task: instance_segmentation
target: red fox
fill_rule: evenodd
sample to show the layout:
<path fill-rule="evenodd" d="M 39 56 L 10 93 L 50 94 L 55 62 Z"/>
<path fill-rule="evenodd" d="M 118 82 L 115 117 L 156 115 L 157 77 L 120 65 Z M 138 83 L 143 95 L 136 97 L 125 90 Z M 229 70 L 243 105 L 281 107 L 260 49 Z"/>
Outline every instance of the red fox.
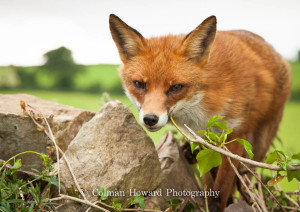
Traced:
<path fill-rule="evenodd" d="M 270 145 L 275 136 L 282 117 L 284 106 L 288 98 L 291 85 L 290 68 L 288 63 L 261 37 L 251 32 L 243 30 L 223 31 L 216 31 L 216 16 L 211 16 L 204 20 L 198 27 L 188 34 L 163 36 L 146 39 L 136 30 L 132 28 L 115 15 L 111 14 L 109 19 L 110 29 L 114 41 L 118 49 L 123 65 L 120 70 L 123 86 L 127 95 L 139 110 L 139 121 L 150 131 L 157 131 L 170 122 L 170 114 L 182 130 L 185 124 L 195 131 L 205 129 L 205 125 L 209 118 L 215 115 L 221 115 L 228 123 L 227 128 L 234 128 L 228 139 L 241 138 L 248 140 L 253 146 L 254 160 L 259 161 L 263 160 Z M 227 201 L 234 187 L 235 175 L 227 159 L 223 156 L 223 161 L 215 176 L 209 173 L 205 175 L 205 181 L 211 189 L 220 191 L 220 198 L 210 204 L 211 211 L 223 211 L 226 206 Z M 245 152 L 240 144 L 233 142 L 226 146 L 232 153 L 244 156 Z M 238 161 L 233 161 L 235 166 L 238 166 Z"/>

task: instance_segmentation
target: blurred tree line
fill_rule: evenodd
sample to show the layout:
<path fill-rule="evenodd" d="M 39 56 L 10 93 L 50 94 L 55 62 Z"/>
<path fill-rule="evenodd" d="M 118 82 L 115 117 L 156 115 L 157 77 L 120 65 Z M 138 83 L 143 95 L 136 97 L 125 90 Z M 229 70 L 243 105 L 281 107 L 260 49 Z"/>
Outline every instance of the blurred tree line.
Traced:
<path fill-rule="evenodd" d="M 0 88 L 5 89 L 41 89 L 48 90 L 77 91 L 81 91 L 97 93 L 102 92 L 108 92 L 114 94 L 122 94 L 123 90 L 121 84 L 115 85 L 109 90 L 105 89 L 98 83 L 94 83 L 85 88 L 80 88 L 76 87 L 75 80 L 77 75 L 85 71 L 85 66 L 76 64 L 73 58 L 71 50 L 70 50 L 65 47 L 60 47 L 60 48 L 49 51 L 43 55 L 45 59 L 45 64 L 41 66 L 32 67 L 10 66 L 0 71 Z"/>
<path fill-rule="evenodd" d="M 99 93 L 107 92 L 118 95 L 123 94 L 123 91 L 121 83 L 113 84 L 108 88 L 97 82 L 88 82 L 84 87 L 77 84 L 78 79 L 83 79 L 87 76 L 81 73 L 87 73 L 87 66 L 79 65 L 74 61 L 71 50 L 70 50 L 65 47 L 61 47 L 44 53 L 45 62 L 43 66 L 28 67 L 14 66 L 0 67 L 0 89 L 28 89 L 35 90 L 35 89 L 44 90 L 78 91 L 82 92 Z M 292 62 L 293 74 L 293 87 L 290 100 L 295 101 L 300 101 L 300 80 L 294 80 L 300 77 L 300 51 L 298 51 L 297 62 Z"/>
<path fill-rule="evenodd" d="M 50 51 L 44 54 L 44 56 L 46 60 L 46 62 L 43 66 L 43 67 L 48 73 L 53 75 L 55 79 L 54 87 L 55 87 L 60 90 L 69 90 L 74 89 L 74 81 L 75 77 L 79 72 L 83 70 L 83 66 L 76 64 L 74 61 L 71 50 L 68 49 L 64 47 L 60 47 L 60 48 Z"/>

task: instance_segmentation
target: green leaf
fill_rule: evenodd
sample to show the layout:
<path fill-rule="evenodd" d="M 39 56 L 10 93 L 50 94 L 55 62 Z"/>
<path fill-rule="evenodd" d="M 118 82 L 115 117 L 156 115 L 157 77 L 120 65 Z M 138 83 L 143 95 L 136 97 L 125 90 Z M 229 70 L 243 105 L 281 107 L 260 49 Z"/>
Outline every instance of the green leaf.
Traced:
<path fill-rule="evenodd" d="M 17 159 L 14 163 L 14 164 L 11 169 L 12 170 L 14 170 L 15 171 L 20 169 L 22 165 L 21 160 L 22 159 Z"/>
<path fill-rule="evenodd" d="M 30 187 L 29 189 L 29 193 L 32 195 L 33 199 L 37 201 L 38 203 L 39 201 L 39 187 L 33 188 L 35 187 Z"/>
<path fill-rule="evenodd" d="M 48 156 L 43 153 L 41 153 L 40 156 L 43 161 L 43 166 L 46 167 L 50 167 L 51 163 L 52 160 L 51 160 L 49 156 Z"/>
<path fill-rule="evenodd" d="M 31 202 L 31 204 L 28 210 L 28 212 L 32 212 L 33 210 L 33 208 L 35 204 L 35 202 Z"/>
<path fill-rule="evenodd" d="M 211 127 L 217 128 L 222 130 L 226 130 L 225 129 L 227 125 L 228 121 L 223 121 L 225 122 L 219 122 L 213 123 L 215 124 Z"/>
<path fill-rule="evenodd" d="M 225 132 L 226 136 L 227 135 L 231 133 L 232 133 L 233 129 L 234 128 L 227 128 Z"/>
<path fill-rule="evenodd" d="M 251 144 L 247 141 L 243 139 L 237 138 L 236 141 L 238 141 L 244 148 L 247 152 L 249 156 L 250 159 L 252 159 L 254 155 L 252 151 L 253 148 Z"/>
<path fill-rule="evenodd" d="M 207 128 L 211 127 L 214 123 L 223 118 L 223 116 L 214 116 L 210 118 L 206 125 Z"/>
<path fill-rule="evenodd" d="M 0 206 L 0 209 L 4 211 L 2 212 L 10 212 L 7 208 Z"/>
<path fill-rule="evenodd" d="M 287 177 L 289 182 L 293 180 L 294 178 L 298 180 L 296 181 L 299 181 L 300 183 L 300 170 L 296 170 L 298 171 L 287 171 Z"/>
<path fill-rule="evenodd" d="M 201 176 L 202 176 L 213 168 L 218 166 L 222 163 L 222 159 L 221 154 L 210 149 L 204 149 L 199 152 L 196 158 L 197 159 L 200 172 Z"/>
<path fill-rule="evenodd" d="M 40 156 L 43 161 L 43 164 L 47 164 L 48 161 L 52 161 L 51 160 L 48 156 L 43 153 L 41 153 Z"/>
<path fill-rule="evenodd" d="M 300 160 L 298 159 L 291 159 L 293 160 L 288 160 L 287 164 L 288 166 L 293 165 L 300 165 Z"/>
<path fill-rule="evenodd" d="M 7 170 L 8 169 L 4 169 L 1 175 L 0 186 L 0 188 L 2 188 L 2 184 L 4 184 L 5 183 L 4 178 L 5 178 L 7 173 L 6 174 Z M 1 189 L 0 191 L 1 193 Z"/>
<path fill-rule="evenodd" d="M 42 175 L 43 173 L 36 169 L 32 168 L 31 169 L 32 171 L 37 173 L 38 175 Z"/>
<path fill-rule="evenodd" d="M 276 151 L 278 154 L 280 158 L 280 160 L 288 159 L 289 157 L 286 155 L 285 154 L 283 151 L 277 150 Z M 283 158 L 281 157 L 280 156 L 280 155 L 284 157 Z"/>
<path fill-rule="evenodd" d="M 119 203 L 120 198 L 114 198 L 112 203 L 111 204 L 114 208 L 118 210 L 121 209 L 122 209 L 122 205 L 123 204 Z"/>
<path fill-rule="evenodd" d="M 108 199 L 110 191 L 101 186 L 100 186 L 98 190 L 98 195 L 102 198 L 99 198 L 103 201 Z"/>
<path fill-rule="evenodd" d="M 184 211 L 185 212 L 194 212 L 196 207 L 195 206 L 193 203 L 189 202 L 188 203 L 185 208 Z"/>
<path fill-rule="evenodd" d="M 219 141 L 220 139 L 218 135 L 218 134 L 215 133 L 211 131 L 209 132 L 208 133 L 208 137 L 213 141 Z"/>
<path fill-rule="evenodd" d="M 289 158 L 288 157 L 288 156 L 284 154 L 284 152 L 277 150 L 274 151 L 268 155 L 267 160 L 266 158 L 265 163 L 271 164 L 278 160 L 279 161 L 283 161 Z"/>
<path fill-rule="evenodd" d="M 228 136 L 224 133 L 220 134 L 219 138 L 220 136 L 220 141 L 223 141 L 221 142 L 226 141 L 227 137 Z"/>
<path fill-rule="evenodd" d="M 193 142 L 192 142 L 190 143 L 191 147 L 191 152 L 193 153 L 196 148 L 201 144 Z"/>
<path fill-rule="evenodd" d="M 277 159 L 280 159 L 278 154 L 277 151 L 273 151 L 273 152 L 269 154 L 265 161 L 265 163 L 270 164 L 274 163 Z"/>
<path fill-rule="evenodd" d="M 46 154 L 42 153 L 40 153 L 40 157 L 45 161 L 45 160 L 49 160 L 49 158 Z"/>
<path fill-rule="evenodd" d="M 206 135 L 208 133 L 204 130 L 199 130 L 201 131 L 197 131 L 196 133 L 204 135 Z"/>
<path fill-rule="evenodd" d="M 25 203 L 25 201 L 21 199 L 10 199 L 12 200 L 8 200 L 7 203 Z"/>
<path fill-rule="evenodd" d="M 146 209 L 145 208 L 145 197 L 141 195 L 138 195 L 134 197 L 134 202 L 139 205 L 142 210 Z"/>
<path fill-rule="evenodd" d="M 176 206 L 182 203 L 182 200 L 179 198 L 174 198 L 170 200 L 169 200 L 165 198 L 164 197 L 164 201 L 168 203 L 170 207 Z"/>
<path fill-rule="evenodd" d="M 279 165 L 286 171 L 287 170 L 287 166 L 288 166 L 287 162 L 283 161 L 278 161 Z"/>
<path fill-rule="evenodd" d="M 300 153 L 296 153 L 298 154 L 293 154 L 291 158 L 293 159 L 297 159 L 300 160 Z"/>
<path fill-rule="evenodd" d="M 58 187 L 59 185 L 58 179 L 54 176 L 47 176 L 43 179 L 46 181 L 50 184 L 54 185 Z"/>

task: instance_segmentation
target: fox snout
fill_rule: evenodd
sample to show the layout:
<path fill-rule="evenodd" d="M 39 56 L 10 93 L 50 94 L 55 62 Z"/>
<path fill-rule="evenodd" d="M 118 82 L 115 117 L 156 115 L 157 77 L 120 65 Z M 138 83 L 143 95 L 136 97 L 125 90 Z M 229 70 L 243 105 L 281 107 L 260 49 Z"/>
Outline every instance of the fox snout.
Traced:
<path fill-rule="evenodd" d="M 149 131 L 154 132 L 160 130 L 162 127 L 166 125 L 168 121 L 168 117 L 167 113 L 164 113 L 160 115 L 157 114 L 152 112 L 147 112 L 145 115 L 142 108 L 140 111 L 139 118 L 140 121 Z"/>
<path fill-rule="evenodd" d="M 153 114 L 148 114 L 144 115 L 144 116 L 143 120 L 146 125 L 151 127 L 157 124 L 159 120 L 159 117 Z"/>

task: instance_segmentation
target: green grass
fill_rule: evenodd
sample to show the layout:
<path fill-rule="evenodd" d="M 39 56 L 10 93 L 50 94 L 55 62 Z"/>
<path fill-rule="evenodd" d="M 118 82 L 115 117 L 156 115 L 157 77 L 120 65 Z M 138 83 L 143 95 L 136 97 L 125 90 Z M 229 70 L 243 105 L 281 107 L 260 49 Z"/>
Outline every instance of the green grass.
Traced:
<path fill-rule="evenodd" d="M 118 71 L 118 65 L 91 65 L 86 67 L 85 71 L 79 74 L 78 75 L 75 80 L 77 87 L 83 89 L 88 87 L 91 85 L 98 83 L 100 84 L 102 88 L 108 89 L 112 87 L 113 85 L 120 84 L 121 82 Z"/>
<path fill-rule="evenodd" d="M 300 90 L 300 62 L 292 62 L 291 64 L 292 68 L 292 72 L 293 88 L 291 89 L 296 90 Z"/>
<path fill-rule="evenodd" d="M 300 152 L 300 145 L 297 145 L 296 140 L 300 140 L 300 136 L 298 133 L 299 128 L 300 124 L 300 103 L 298 102 L 288 102 L 285 109 L 282 121 L 280 127 L 278 135 L 279 137 L 282 141 L 282 143 L 281 143 L 277 140 L 275 143 L 275 148 L 279 150 L 281 149 L 288 153 L 296 152 Z"/>

